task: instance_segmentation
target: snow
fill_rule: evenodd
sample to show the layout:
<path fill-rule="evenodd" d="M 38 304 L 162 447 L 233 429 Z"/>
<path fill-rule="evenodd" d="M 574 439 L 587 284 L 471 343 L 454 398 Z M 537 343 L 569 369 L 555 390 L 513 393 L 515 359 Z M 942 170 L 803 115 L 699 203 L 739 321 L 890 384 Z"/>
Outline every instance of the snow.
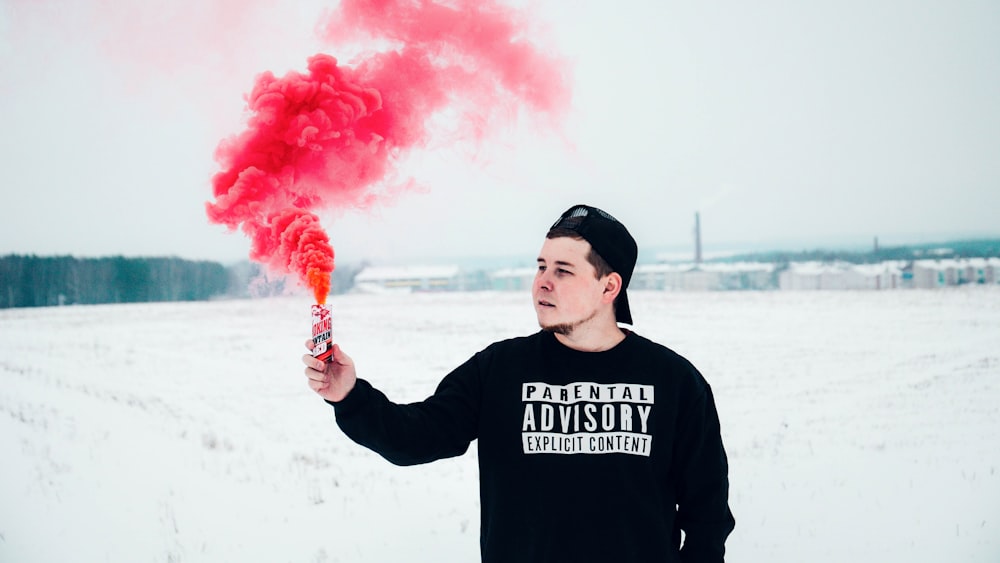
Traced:
<path fill-rule="evenodd" d="M 310 329 L 309 303 L 304 296 L 260 300 L 2 310 L 0 322 L 0 561 L 317 561 L 477 561 L 479 514 L 475 444 L 466 456 L 417 467 L 398 468 L 347 440 L 335 426 L 332 410 L 308 390 L 300 361 Z M 638 331 L 685 354 L 707 376 L 715 391 L 731 466 L 731 503 L 738 525 L 727 545 L 730 561 L 810 562 L 997 562 L 1000 551 L 1000 287 L 881 292 L 629 292 Z M 526 293 L 487 293 L 334 296 L 334 334 L 365 376 L 399 402 L 422 399 L 447 371 L 493 340 L 535 331 L 534 316 Z"/>

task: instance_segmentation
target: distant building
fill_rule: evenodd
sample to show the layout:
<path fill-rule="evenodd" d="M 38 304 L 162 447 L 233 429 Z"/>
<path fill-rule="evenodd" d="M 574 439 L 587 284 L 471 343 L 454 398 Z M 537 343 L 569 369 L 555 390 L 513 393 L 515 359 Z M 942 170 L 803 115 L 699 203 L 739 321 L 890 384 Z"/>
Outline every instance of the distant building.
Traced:
<path fill-rule="evenodd" d="M 1000 257 L 990 257 L 984 259 L 983 272 L 983 284 L 1000 284 Z"/>
<path fill-rule="evenodd" d="M 965 280 L 966 278 L 970 284 L 977 284 L 990 285 L 1000 283 L 1000 257 L 991 257 L 987 258 L 971 258 L 964 261 L 966 272 Z"/>
<path fill-rule="evenodd" d="M 716 263 L 702 264 L 701 269 L 705 271 L 715 273 L 717 277 L 717 284 L 716 289 L 727 290 L 753 290 L 774 289 L 776 286 L 774 273 L 777 267 L 772 263 L 737 262 L 733 263 Z"/>
<path fill-rule="evenodd" d="M 774 277 L 775 265 L 770 263 L 725 263 L 680 264 L 659 264 L 637 265 L 629 288 L 672 291 L 706 291 L 760 289 L 771 289 L 775 288 Z"/>
<path fill-rule="evenodd" d="M 951 260 L 928 260 L 915 260 L 912 267 L 912 277 L 913 287 L 923 289 L 944 287 L 948 285 L 954 285 L 955 277 L 954 273 L 955 261 Z"/>
<path fill-rule="evenodd" d="M 411 267 L 368 267 L 362 270 L 354 279 L 354 291 L 376 293 L 397 292 L 438 291 L 457 291 L 466 289 L 463 276 L 458 266 L 413 266 Z"/>
<path fill-rule="evenodd" d="M 537 270 L 537 267 L 526 267 L 522 268 L 507 268 L 494 271 L 489 274 L 490 288 L 499 291 L 513 291 L 530 290 Z"/>
<path fill-rule="evenodd" d="M 1000 285 L 1000 257 L 962 259 L 931 259 L 911 261 L 887 261 L 875 264 L 855 264 L 844 262 L 792 262 L 779 272 L 777 264 L 752 262 L 734 263 L 717 262 L 640 264 L 636 266 L 629 289 L 660 291 L 711 291 L 780 289 L 785 290 L 882 290 L 912 288 L 937 288 L 969 284 Z M 411 267 L 367 267 L 354 278 L 354 291 L 376 293 L 399 292 L 458 291 L 492 290 L 497 291 L 530 291 L 537 271 L 536 267 L 507 268 L 490 271 L 484 270 L 464 271 L 457 266 L 415 266 Z"/>
<path fill-rule="evenodd" d="M 683 284 L 682 278 L 685 272 L 690 270 L 693 266 L 692 264 L 683 265 L 667 264 L 642 264 L 636 266 L 630 284 L 630 289 L 651 290 L 668 290 L 679 289 Z"/>
<path fill-rule="evenodd" d="M 1000 265 L 1000 258 L 974 258 L 970 259 L 935 259 L 919 260 L 909 263 L 901 261 L 888 261 L 875 264 L 821 263 L 815 262 L 793 263 L 779 275 L 779 288 L 792 290 L 811 289 L 872 289 L 876 290 L 914 288 L 930 289 L 969 284 L 996 284 Z"/>
<path fill-rule="evenodd" d="M 783 271 L 779 275 L 779 288 L 783 290 L 809 290 L 846 289 L 846 270 L 849 264 L 841 263 L 799 262 L 793 262 Z"/>
<path fill-rule="evenodd" d="M 846 270 L 846 289 L 870 289 L 874 290 L 897 289 L 904 287 L 904 270 L 906 266 L 905 262 L 887 262 L 882 263 L 853 265 Z"/>
<path fill-rule="evenodd" d="M 917 288 L 937 288 L 956 285 L 975 284 L 991 285 L 1000 283 L 1000 258 L 992 257 L 988 258 L 950 259 L 935 260 L 931 259 L 914 261 L 912 268 L 913 286 Z"/>

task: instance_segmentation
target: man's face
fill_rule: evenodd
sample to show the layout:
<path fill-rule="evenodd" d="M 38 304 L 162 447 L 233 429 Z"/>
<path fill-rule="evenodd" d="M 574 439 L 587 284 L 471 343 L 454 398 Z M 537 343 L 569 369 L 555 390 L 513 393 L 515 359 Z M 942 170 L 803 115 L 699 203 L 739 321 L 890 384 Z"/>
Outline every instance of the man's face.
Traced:
<path fill-rule="evenodd" d="M 532 288 L 532 295 L 538 321 L 541 328 L 561 334 L 569 334 L 580 325 L 594 318 L 600 309 L 604 292 L 604 280 L 596 279 L 596 269 L 586 260 L 591 248 L 589 242 L 566 237 L 545 240 L 538 258 L 538 267 Z"/>

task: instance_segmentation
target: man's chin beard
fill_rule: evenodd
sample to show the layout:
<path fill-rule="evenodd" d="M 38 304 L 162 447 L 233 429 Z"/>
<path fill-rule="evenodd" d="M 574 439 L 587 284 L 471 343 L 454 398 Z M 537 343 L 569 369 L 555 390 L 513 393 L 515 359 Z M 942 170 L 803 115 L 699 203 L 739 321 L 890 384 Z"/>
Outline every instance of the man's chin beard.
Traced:
<path fill-rule="evenodd" d="M 593 319 L 598 315 L 596 311 L 588 317 L 574 322 L 549 325 L 540 324 L 541 330 L 567 336 L 571 335 L 577 328 Z"/>
<path fill-rule="evenodd" d="M 565 335 L 569 335 L 576 328 L 577 324 L 563 323 L 564 324 L 548 325 L 540 325 L 543 331 L 551 332 L 555 334 Z"/>

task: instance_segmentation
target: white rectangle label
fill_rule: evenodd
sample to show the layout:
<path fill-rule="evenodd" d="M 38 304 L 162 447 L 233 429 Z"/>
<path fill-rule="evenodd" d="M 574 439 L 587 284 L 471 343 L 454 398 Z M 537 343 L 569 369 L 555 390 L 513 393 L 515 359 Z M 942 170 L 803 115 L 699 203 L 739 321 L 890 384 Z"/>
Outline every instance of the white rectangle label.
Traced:
<path fill-rule="evenodd" d="M 624 402 L 636 404 L 654 404 L 654 386 L 650 385 L 630 384 L 602 384 L 583 382 L 574 383 L 562 386 L 554 385 L 538 382 L 522 383 L 522 402 L 542 402 L 558 404 L 571 404 L 579 402 L 601 403 Z"/>
<path fill-rule="evenodd" d="M 618 453 L 645 456 L 650 455 L 652 437 L 645 434 L 625 432 L 589 433 L 564 434 L 560 433 L 527 432 L 522 434 L 523 453 L 528 454 L 603 454 Z"/>

